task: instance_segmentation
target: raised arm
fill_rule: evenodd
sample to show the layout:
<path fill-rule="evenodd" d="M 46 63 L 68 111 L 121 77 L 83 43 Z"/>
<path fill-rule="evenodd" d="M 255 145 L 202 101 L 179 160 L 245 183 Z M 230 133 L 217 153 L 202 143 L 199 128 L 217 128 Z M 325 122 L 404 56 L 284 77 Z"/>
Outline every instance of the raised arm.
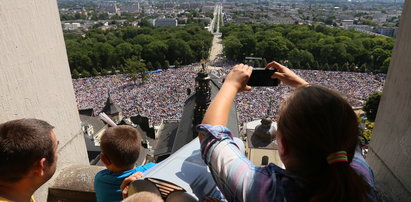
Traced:
<path fill-rule="evenodd" d="M 206 112 L 202 122 L 204 124 L 215 125 L 219 125 L 226 126 L 227 124 L 230 109 L 233 102 L 237 93 L 243 91 L 247 91 L 251 90 L 251 87 L 246 85 L 252 71 L 252 67 L 244 64 L 240 64 L 233 67 L 232 71 L 228 74 L 223 85 L 211 103 Z M 200 135 L 200 142 L 202 139 L 202 135 Z"/>
<path fill-rule="evenodd" d="M 262 168 L 256 166 L 245 157 L 239 150 L 237 146 L 233 141 L 231 132 L 226 127 L 230 109 L 237 93 L 242 91 L 251 90 L 246 84 L 252 72 L 252 67 L 241 64 L 233 67 L 233 70 L 228 74 L 222 87 L 208 108 L 204 118 L 202 124 L 197 127 L 201 144 L 202 157 L 208 165 L 216 183 L 228 201 L 266 201 L 274 199 L 276 197 L 282 197 L 282 195 L 277 193 L 275 188 L 277 183 L 276 176 L 273 169 L 274 165 Z"/>

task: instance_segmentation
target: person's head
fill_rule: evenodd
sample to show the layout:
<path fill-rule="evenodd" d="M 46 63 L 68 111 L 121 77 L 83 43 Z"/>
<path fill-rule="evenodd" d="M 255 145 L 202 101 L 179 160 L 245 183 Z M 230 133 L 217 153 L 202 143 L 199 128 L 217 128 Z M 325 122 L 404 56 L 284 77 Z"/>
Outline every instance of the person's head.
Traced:
<path fill-rule="evenodd" d="M 309 184 L 316 184 L 317 190 L 310 190 L 314 200 L 323 199 L 334 201 L 352 199 L 359 199 L 364 200 L 368 192 L 369 188 L 365 181 L 360 178 L 350 166 L 348 162 L 338 162 L 331 165 L 327 163 L 327 156 L 332 153 L 343 150 L 347 152 L 348 160 L 350 163 L 353 158 L 358 141 L 358 136 L 359 132 L 357 118 L 352 108 L 345 99 L 335 92 L 326 88 L 317 86 L 309 86 L 297 90 L 284 104 L 280 112 L 280 116 L 278 122 L 278 132 L 280 156 L 284 163 L 287 169 L 303 177 L 308 180 Z M 318 189 L 322 189 L 321 195 Z"/>
<path fill-rule="evenodd" d="M 142 191 L 144 192 L 139 192 L 132 195 L 123 200 L 123 202 L 164 202 L 164 200 L 158 195 L 150 192 Z"/>
<path fill-rule="evenodd" d="M 123 125 L 109 128 L 105 131 L 101 138 L 100 143 L 102 154 L 101 158 L 106 167 L 111 170 L 114 169 L 129 169 L 133 167 L 137 160 L 139 156 L 141 141 L 140 135 L 136 129 L 130 126 Z"/>
<path fill-rule="evenodd" d="M 34 181 L 30 183 L 34 186 L 39 186 L 52 177 L 56 169 L 57 151 L 58 142 L 56 136 L 52 130 L 54 127 L 44 121 L 36 119 L 19 119 L 0 124 L 0 162 L 2 162 L 2 166 L 0 166 L 0 182 L 4 184 L 19 184 L 22 180 L 30 178 Z"/>

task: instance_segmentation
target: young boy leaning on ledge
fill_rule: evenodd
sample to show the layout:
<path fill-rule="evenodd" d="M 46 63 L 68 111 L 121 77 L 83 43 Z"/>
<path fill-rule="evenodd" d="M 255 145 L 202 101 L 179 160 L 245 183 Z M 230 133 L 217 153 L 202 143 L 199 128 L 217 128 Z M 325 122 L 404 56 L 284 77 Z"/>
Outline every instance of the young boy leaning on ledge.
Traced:
<path fill-rule="evenodd" d="M 98 202 L 109 201 L 119 201 L 123 200 L 120 188 L 121 184 L 126 177 L 138 172 L 143 172 L 154 166 L 156 163 L 149 163 L 145 165 L 136 166 L 136 162 L 139 156 L 140 151 L 141 139 L 140 135 L 136 129 L 130 126 L 115 126 L 117 127 L 112 127 L 106 130 L 102 136 L 100 142 L 102 154 L 101 155 L 101 159 L 107 168 L 97 173 L 95 177 L 94 186 Z"/>

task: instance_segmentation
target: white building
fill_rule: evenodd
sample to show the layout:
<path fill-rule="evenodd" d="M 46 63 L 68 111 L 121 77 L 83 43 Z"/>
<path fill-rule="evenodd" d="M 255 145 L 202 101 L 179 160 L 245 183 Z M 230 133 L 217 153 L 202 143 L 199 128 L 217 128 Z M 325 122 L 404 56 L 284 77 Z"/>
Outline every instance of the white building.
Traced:
<path fill-rule="evenodd" d="M 341 23 L 342 27 L 347 28 L 350 26 L 354 25 L 353 21 L 354 22 L 353 20 L 342 20 Z"/>
<path fill-rule="evenodd" d="M 62 29 L 67 30 L 77 30 L 81 28 L 81 24 L 79 23 L 64 23 L 64 28 Z"/>

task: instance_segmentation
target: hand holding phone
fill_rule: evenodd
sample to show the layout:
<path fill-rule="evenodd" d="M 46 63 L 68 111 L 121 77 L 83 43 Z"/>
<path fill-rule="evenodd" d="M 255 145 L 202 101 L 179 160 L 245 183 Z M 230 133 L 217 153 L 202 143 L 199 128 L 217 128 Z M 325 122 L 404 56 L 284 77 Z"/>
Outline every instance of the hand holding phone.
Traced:
<path fill-rule="evenodd" d="M 247 83 L 247 85 L 256 87 L 261 86 L 278 86 L 279 82 L 279 80 L 277 79 L 272 79 L 271 76 L 278 70 L 274 69 L 257 68 L 253 68 L 253 70 L 249 79 Z"/>

